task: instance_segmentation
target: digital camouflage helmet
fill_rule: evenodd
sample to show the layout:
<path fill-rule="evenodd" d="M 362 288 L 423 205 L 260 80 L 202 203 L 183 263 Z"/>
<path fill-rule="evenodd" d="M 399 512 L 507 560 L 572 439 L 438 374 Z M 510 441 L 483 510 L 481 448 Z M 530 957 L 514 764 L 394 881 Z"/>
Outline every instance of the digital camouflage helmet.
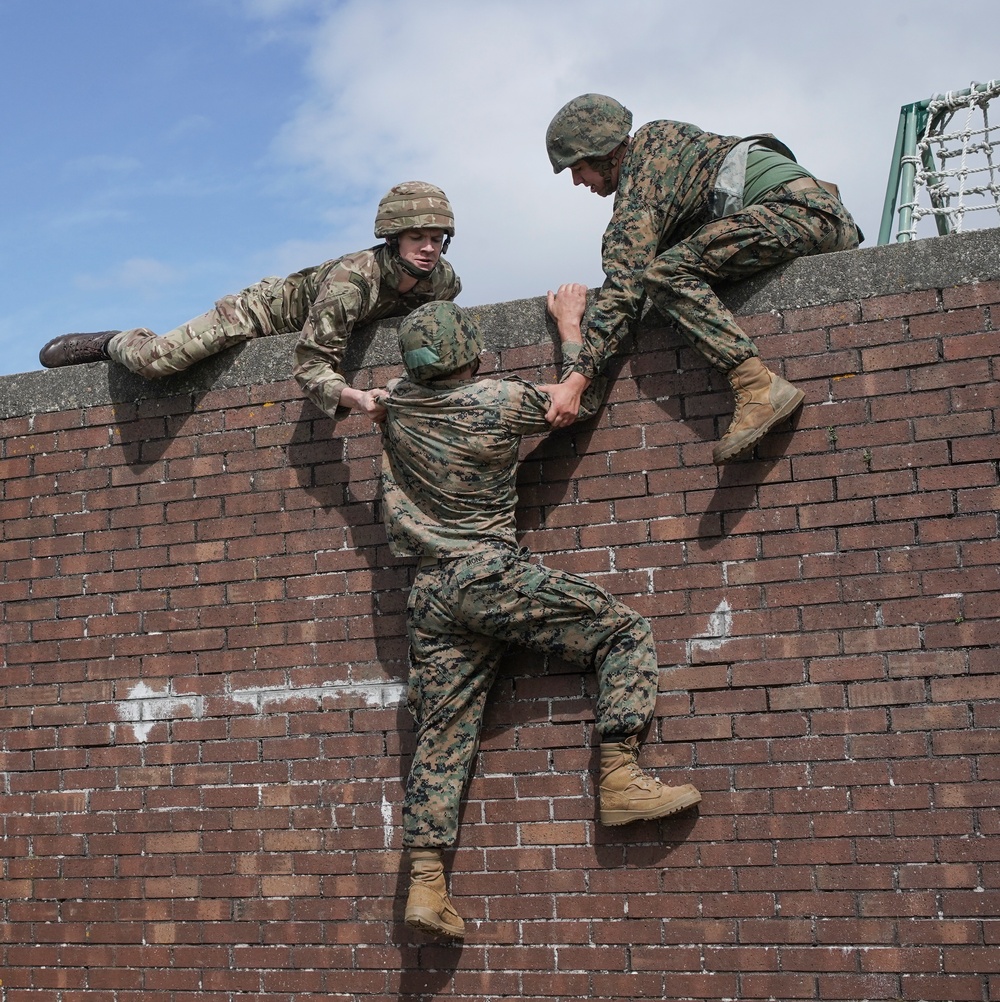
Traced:
<path fill-rule="evenodd" d="M 374 233 L 377 238 L 391 238 L 411 229 L 436 228 L 443 230 L 449 239 L 455 235 L 454 213 L 446 195 L 441 189 L 429 183 L 417 181 L 410 181 L 395 185 L 381 198 L 376 215 Z"/>
<path fill-rule="evenodd" d="M 477 361 L 482 350 L 482 335 L 476 322 L 458 306 L 451 302 L 439 301 L 426 304 L 411 312 L 402 322 L 399 329 L 399 348 L 409 378 L 414 382 L 425 385 L 450 375 Z"/>
<path fill-rule="evenodd" d="M 589 93 L 579 96 L 565 104 L 551 120 L 546 133 L 546 147 L 554 172 L 558 173 L 582 160 L 605 158 L 630 135 L 633 114 L 616 100 L 605 95 Z"/>

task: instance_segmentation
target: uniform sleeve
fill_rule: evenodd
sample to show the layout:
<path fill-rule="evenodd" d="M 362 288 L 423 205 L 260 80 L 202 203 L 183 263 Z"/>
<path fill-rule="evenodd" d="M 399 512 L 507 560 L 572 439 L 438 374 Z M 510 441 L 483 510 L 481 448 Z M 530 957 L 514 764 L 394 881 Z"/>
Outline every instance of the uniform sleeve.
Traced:
<path fill-rule="evenodd" d="M 643 274 L 656 255 L 661 236 L 668 223 L 665 207 L 658 204 L 654 194 L 646 184 L 631 184 L 619 196 L 612 219 L 603 237 L 602 256 L 606 279 L 585 320 L 584 348 L 574 369 L 591 379 L 606 366 L 628 332 L 628 324 L 639 316 L 645 295 L 642 279 Z"/>
<path fill-rule="evenodd" d="M 364 314 L 368 305 L 363 282 L 352 281 L 345 275 L 320 285 L 316 302 L 312 305 L 294 352 L 294 377 L 312 402 L 331 417 L 335 417 L 339 400 L 346 383 L 340 372 L 348 338 L 355 325 Z"/>
<path fill-rule="evenodd" d="M 432 275 L 431 295 L 435 301 L 454 301 L 462 291 L 462 282 L 448 261 L 441 258 L 439 262 L 439 266 Z"/>
<path fill-rule="evenodd" d="M 551 403 L 549 396 L 534 385 L 517 377 L 513 377 L 500 382 L 503 389 L 503 412 L 505 421 L 510 429 L 517 434 L 532 434 L 552 430 L 545 417 Z M 592 417 L 600 407 L 605 394 L 607 380 L 602 376 L 597 376 L 583 394 L 577 420 L 582 421 Z M 572 342 L 562 345 L 561 369 L 563 379 L 574 369 L 582 349 L 581 345 Z"/>
<path fill-rule="evenodd" d="M 592 379 L 582 396 L 577 421 L 587 420 L 595 414 L 602 404 L 607 388 L 607 377 L 597 374 Z M 584 349 L 583 345 L 573 342 L 569 342 L 562 345 L 562 372 L 561 379 L 565 380 L 570 373 L 576 370 L 580 356 Z"/>
<path fill-rule="evenodd" d="M 446 294 L 442 298 L 450 301 L 454 301 L 462 291 L 462 284 L 458 275 L 452 272 L 452 280 L 449 284 Z"/>
<path fill-rule="evenodd" d="M 535 385 L 517 377 L 512 377 L 497 381 L 501 416 L 504 425 L 513 433 L 517 435 L 533 434 L 548 431 L 550 427 L 544 417 L 550 405 L 549 396 L 538 389 Z"/>
<path fill-rule="evenodd" d="M 574 370 L 589 378 L 604 369 L 628 331 L 628 324 L 639 317 L 645 296 L 642 277 L 662 246 L 672 244 L 705 203 L 712 161 L 721 140 L 691 125 L 664 120 L 648 124 L 637 130 L 622 168 L 613 216 L 605 232 L 602 245 L 602 261 L 606 279 L 585 320 L 585 348 Z"/>

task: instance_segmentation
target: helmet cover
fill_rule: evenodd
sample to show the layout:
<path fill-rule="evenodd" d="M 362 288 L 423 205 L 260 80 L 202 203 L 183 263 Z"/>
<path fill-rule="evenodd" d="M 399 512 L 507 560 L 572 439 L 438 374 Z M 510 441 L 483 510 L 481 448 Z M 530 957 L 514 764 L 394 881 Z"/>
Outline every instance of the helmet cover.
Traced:
<path fill-rule="evenodd" d="M 616 100 L 605 95 L 591 93 L 578 96 L 563 106 L 552 119 L 546 131 L 546 149 L 555 174 L 582 160 L 607 157 L 631 133 L 632 113 Z"/>
<path fill-rule="evenodd" d="M 477 360 L 482 350 L 482 336 L 477 323 L 457 305 L 449 301 L 435 301 L 419 307 L 404 318 L 399 329 L 399 348 L 409 379 L 419 384 L 427 384 L 455 373 Z"/>
<path fill-rule="evenodd" d="M 411 181 L 395 185 L 382 198 L 377 209 L 374 233 L 377 238 L 390 238 L 410 229 L 437 228 L 443 230 L 449 238 L 455 235 L 454 213 L 445 193 L 435 185 L 418 181 Z"/>

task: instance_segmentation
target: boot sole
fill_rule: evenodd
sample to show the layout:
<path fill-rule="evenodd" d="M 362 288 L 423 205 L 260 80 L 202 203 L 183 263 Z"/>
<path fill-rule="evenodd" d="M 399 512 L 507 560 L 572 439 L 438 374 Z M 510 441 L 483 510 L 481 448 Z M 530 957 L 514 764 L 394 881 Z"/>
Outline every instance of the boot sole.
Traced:
<path fill-rule="evenodd" d="M 803 404 L 805 395 L 803 391 L 796 391 L 795 395 L 782 407 L 778 410 L 770 420 L 756 430 L 753 436 L 742 443 L 737 447 L 720 451 L 713 455 L 713 462 L 717 465 L 722 465 L 744 454 L 751 449 L 765 436 L 779 424 L 793 415 Z"/>
<path fill-rule="evenodd" d="M 681 812 L 700 803 L 702 799 L 701 794 L 697 791 L 685 795 L 656 811 L 624 810 L 600 811 L 600 821 L 602 825 L 610 827 L 621 826 L 638 821 L 653 820 L 673 815 Z"/>
<path fill-rule="evenodd" d="M 464 930 L 456 930 L 440 922 L 435 912 L 425 908 L 417 907 L 406 910 L 405 919 L 406 923 L 412 927 L 436 937 L 463 940 L 464 938 Z"/>

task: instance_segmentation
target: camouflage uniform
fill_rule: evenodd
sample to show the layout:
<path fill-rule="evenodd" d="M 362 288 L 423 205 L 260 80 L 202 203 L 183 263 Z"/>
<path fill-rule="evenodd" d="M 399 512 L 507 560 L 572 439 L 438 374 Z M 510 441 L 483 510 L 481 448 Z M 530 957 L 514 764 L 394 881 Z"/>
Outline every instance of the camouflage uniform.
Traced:
<path fill-rule="evenodd" d="M 478 745 L 485 702 L 507 643 L 513 642 L 598 672 L 597 730 L 602 736 L 638 733 L 654 712 L 658 670 L 649 622 L 602 589 L 580 577 L 529 562 L 529 554 L 517 546 L 515 533 L 516 477 L 521 436 L 546 431 L 547 396 L 526 381 L 514 379 L 439 379 L 426 386 L 405 378 L 391 388 L 384 434 L 382 479 L 384 514 L 392 552 L 421 558 L 408 602 L 407 619 L 410 648 L 409 705 L 417 725 L 417 747 L 407 781 L 404 809 L 404 845 L 409 848 L 444 848 L 456 842 L 460 801 Z M 605 388 L 599 379 L 585 394 L 581 416 L 593 415 Z M 566 345 L 564 365 L 574 361 L 579 346 Z"/>
<path fill-rule="evenodd" d="M 646 294 L 661 313 L 674 322 L 691 345 L 721 371 L 728 372 L 758 352 L 712 289 L 713 282 L 741 279 L 796 257 L 857 247 L 860 235 L 843 203 L 818 185 L 793 191 L 783 186 L 764 194 L 757 203 L 714 219 L 713 198 L 720 170 L 727 155 L 745 140 L 712 134 L 685 123 L 662 120 L 649 123 L 637 129 L 621 163 L 612 219 L 604 233 L 602 255 L 606 281 L 586 319 L 586 345 L 575 370 L 590 378 L 603 368 L 627 332 L 627 324 L 639 316 Z M 771 137 L 751 137 L 791 155 L 788 150 Z"/>
<path fill-rule="evenodd" d="M 159 337 L 145 329 L 128 330 L 114 336 L 107 345 L 107 355 L 146 378 L 157 378 L 183 371 L 195 363 L 243 341 L 276 334 L 301 333 L 294 352 L 294 377 L 317 407 L 333 417 L 346 382 L 339 371 L 348 339 L 355 326 L 367 325 L 384 318 L 404 315 L 426 302 L 456 299 L 462 286 L 450 264 L 441 257 L 433 271 L 406 294 L 399 294 L 398 286 L 405 273 L 397 256 L 384 244 L 302 270 L 286 278 L 267 278 L 241 292 L 219 300 L 214 309 Z"/>

